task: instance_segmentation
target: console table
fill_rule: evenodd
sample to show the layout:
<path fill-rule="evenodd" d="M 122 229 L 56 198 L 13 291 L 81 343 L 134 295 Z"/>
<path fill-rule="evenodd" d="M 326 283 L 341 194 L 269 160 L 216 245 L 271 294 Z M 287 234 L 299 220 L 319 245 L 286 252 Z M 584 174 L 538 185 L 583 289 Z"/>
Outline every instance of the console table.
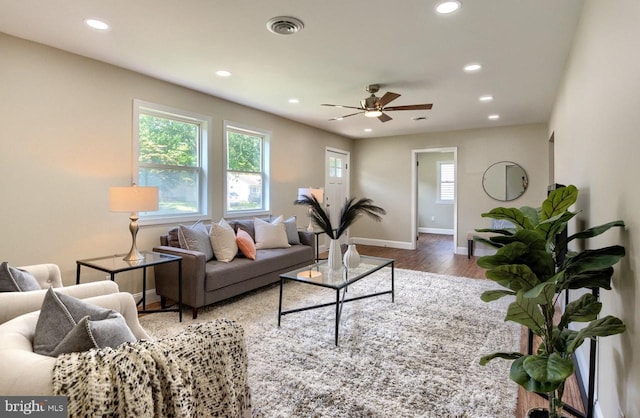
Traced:
<path fill-rule="evenodd" d="M 76 284 L 80 284 L 81 268 L 83 266 L 108 273 L 112 281 L 115 281 L 115 274 L 138 269 L 142 269 L 143 273 L 143 280 L 142 299 L 138 301 L 138 305 L 142 302 L 142 309 L 138 312 L 145 313 L 175 311 L 179 312 L 179 321 L 182 322 L 182 257 L 173 255 L 146 251 L 141 251 L 144 259 L 136 261 L 129 261 L 123 260 L 124 254 L 77 260 Z M 146 310 L 146 278 L 147 268 L 156 265 L 169 263 L 178 262 L 178 308 L 171 308 L 155 310 Z"/>

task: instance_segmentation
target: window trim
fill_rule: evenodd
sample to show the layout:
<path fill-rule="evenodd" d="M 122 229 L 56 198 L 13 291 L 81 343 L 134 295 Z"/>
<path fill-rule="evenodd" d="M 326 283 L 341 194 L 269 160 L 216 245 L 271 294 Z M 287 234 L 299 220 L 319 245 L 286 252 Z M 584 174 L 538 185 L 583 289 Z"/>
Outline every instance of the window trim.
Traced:
<path fill-rule="evenodd" d="M 146 114 L 174 119 L 192 123 L 197 123 L 200 127 L 198 166 L 195 170 L 199 171 L 199 209 L 197 213 L 181 215 L 152 215 L 140 216 L 138 223 L 142 225 L 157 225 L 184 222 L 194 222 L 198 220 L 211 220 L 212 216 L 209 201 L 208 183 L 209 175 L 208 170 L 209 144 L 211 140 L 211 129 L 213 121 L 211 116 L 201 114 L 160 104 L 134 99 L 133 104 L 132 139 L 132 183 L 138 184 L 139 168 L 139 120 L 140 114 Z"/>
<path fill-rule="evenodd" d="M 271 132 L 266 130 L 253 127 L 227 120 L 223 121 L 223 213 L 225 218 L 237 218 L 255 216 L 263 216 L 271 213 L 270 184 L 270 152 Z M 253 210 L 247 210 L 229 211 L 227 199 L 228 197 L 227 181 L 228 153 L 228 137 L 227 132 L 230 130 L 237 131 L 262 137 L 262 170 L 263 204 L 261 209 Z"/>
<path fill-rule="evenodd" d="M 437 193 L 436 204 L 454 204 L 456 198 L 455 193 L 456 195 L 456 170 L 455 161 L 451 160 L 445 160 L 436 162 L 437 170 Z M 453 198 L 450 200 L 445 200 L 441 199 L 441 188 L 442 182 L 441 178 L 442 170 L 442 165 L 446 165 L 444 164 L 449 164 L 453 166 L 453 181 L 450 183 L 453 183 Z"/>

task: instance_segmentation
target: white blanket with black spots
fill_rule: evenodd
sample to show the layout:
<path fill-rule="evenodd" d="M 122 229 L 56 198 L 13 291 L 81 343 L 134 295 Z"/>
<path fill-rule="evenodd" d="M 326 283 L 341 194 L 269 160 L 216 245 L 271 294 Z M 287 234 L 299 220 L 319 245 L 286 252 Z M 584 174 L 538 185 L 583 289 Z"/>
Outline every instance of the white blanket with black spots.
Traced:
<path fill-rule="evenodd" d="M 190 326 L 177 336 L 153 341 L 144 340 L 134 343 L 126 343 L 114 349 L 96 349 L 85 352 L 65 354 L 58 357 L 54 368 L 53 385 L 55 395 L 68 396 L 68 416 L 155 417 L 234 417 L 251 416 L 251 403 L 247 377 L 248 362 L 242 327 L 233 321 L 221 319 L 206 323 Z"/>

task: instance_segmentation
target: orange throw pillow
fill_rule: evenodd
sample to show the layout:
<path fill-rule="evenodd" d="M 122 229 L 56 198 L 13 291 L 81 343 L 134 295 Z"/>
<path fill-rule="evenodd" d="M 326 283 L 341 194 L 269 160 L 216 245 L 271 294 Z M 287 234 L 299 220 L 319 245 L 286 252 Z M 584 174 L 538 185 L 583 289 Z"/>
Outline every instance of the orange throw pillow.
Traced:
<path fill-rule="evenodd" d="M 249 234 L 245 231 L 239 228 L 238 227 L 236 238 L 237 245 L 240 250 L 245 257 L 255 261 L 256 255 L 256 249 L 255 244 L 253 240 Z"/>

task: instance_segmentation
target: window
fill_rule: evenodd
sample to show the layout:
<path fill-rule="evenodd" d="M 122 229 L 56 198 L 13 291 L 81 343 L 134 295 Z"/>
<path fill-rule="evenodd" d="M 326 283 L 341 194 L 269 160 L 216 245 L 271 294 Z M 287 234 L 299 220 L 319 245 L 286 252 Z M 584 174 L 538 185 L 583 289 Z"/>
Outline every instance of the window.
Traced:
<path fill-rule="evenodd" d="M 441 161 L 437 163 L 438 171 L 438 203 L 453 203 L 455 196 L 455 166 L 453 161 Z"/>
<path fill-rule="evenodd" d="M 207 182 L 206 163 L 208 130 L 212 118 L 162 106 L 134 100 L 134 181 L 141 186 L 157 186 L 159 190 L 159 211 L 139 213 L 142 220 L 161 219 L 165 221 L 169 219 L 182 220 L 189 218 L 198 219 L 208 216 L 206 186 Z"/>
<path fill-rule="evenodd" d="M 236 124 L 225 122 L 226 156 L 225 215 L 240 214 L 246 215 L 250 213 L 267 212 L 270 206 L 269 201 L 268 160 L 269 136 L 267 132 L 241 127 Z"/>
<path fill-rule="evenodd" d="M 329 157 L 329 176 L 333 178 L 342 178 L 343 176 L 343 169 L 344 165 L 343 159 L 334 157 Z"/>

